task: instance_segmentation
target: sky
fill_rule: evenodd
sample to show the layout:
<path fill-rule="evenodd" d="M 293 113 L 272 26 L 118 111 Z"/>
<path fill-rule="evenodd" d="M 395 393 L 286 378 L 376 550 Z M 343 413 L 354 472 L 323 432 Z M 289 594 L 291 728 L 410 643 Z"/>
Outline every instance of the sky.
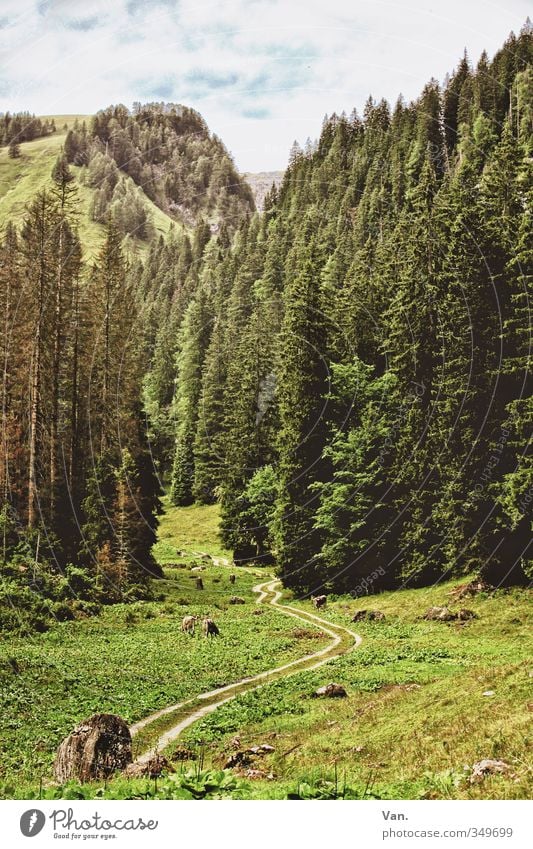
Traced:
<path fill-rule="evenodd" d="M 390 0 L 219 0 L 215 3 L 189 0 L 0 0 L 0 111 L 28 110 L 37 114 L 89 114 L 119 101 L 131 108 L 133 101 L 172 101 L 196 108 L 227 146 L 241 172 L 284 169 L 292 142 L 317 138 L 325 113 L 361 111 L 369 95 L 394 102 L 400 93 L 408 100 L 414 99 L 432 76 L 441 81 L 457 64 L 465 48 L 474 64 L 485 47 L 490 56 L 499 48 L 511 30 L 520 31 L 531 5 L 525 0 L 486 3 L 481 0 Z"/>

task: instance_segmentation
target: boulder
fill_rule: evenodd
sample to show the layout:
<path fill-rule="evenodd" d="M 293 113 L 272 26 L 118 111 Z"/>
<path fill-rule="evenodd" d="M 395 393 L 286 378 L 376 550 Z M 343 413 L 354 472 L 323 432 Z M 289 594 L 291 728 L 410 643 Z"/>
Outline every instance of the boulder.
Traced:
<path fill-rule="evenodd" d="M 234 605 L 237 604 L 245 604 L 245 599 L 242 598 L 237 596 L 233 596 L 229 599 L 229 603 Z"/>
<path fill-rule="evenodd" d="M 477 614 L 473 611 L 468 609 L 460 609 L 456 615 L 456 619 L 463 622 L 478 618 Z"/>
<path fill-rule="evenodd" d="M 321 687 L 316 690 L 313 695 L 314 698 L 322 697 L 333 698 L 342 698 L 347 697 L 347 693 L 345 689 L 342 685 L 333 682 Z"/>
<path fill-rule="evenodd" d="M 481 781 L 488 775 L 501 774 L 509 771 L 510 766 L 502 760 L 485 759 L 473 765 L 471 774 L 469 779 L 471 783 L 475 783 Z"/>
<path fill-rule="evenodd" d="M 351 622 L 370 621 L 384 621 L 386 617 L 385 618 L 385 614 L 378 610 L 370 610 L 364 609 L 356 612 L 352 618 Z"/>
<path fill-rule="evenodd" d="M 124 771 L 124 775 L 129 778 L 158 778 L 164 772 L 174 772 L 175 770 L 166 758 L 160 755 L 156 755 L 143 762 L 136 761 L 128 765 Z"/>
<path fill-rule="evenodd" d="M 450 611 L 448 607 L 431 607 L 422 618 L 428 621 L 453 621 L 456 619 L 456 615 Z"/>
<path fill-rule="evenodd" d="M 115 771 L 125 769 L 132 761 L 132 746 L 131 735 L 127 724 L 121 717 L 111 714 L 95 714 L 77 725 L 73 731 L 64 739 L 58 748 L 54 764 L 54 772 L 56 780 L 61 783 L 71 780 L 83 782 L 110 777 Z"/>

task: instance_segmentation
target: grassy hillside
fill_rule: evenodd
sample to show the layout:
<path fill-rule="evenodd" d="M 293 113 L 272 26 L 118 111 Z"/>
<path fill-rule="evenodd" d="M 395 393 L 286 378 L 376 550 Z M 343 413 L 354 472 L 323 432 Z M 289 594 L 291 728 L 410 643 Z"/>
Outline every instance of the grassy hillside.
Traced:
<path fill-rule="evenodd" d="M 0 148 L 0 228 L 10 219 L 19 224 L 28 205 L 37 192 L 49 184 L 51 171 L 64 143 L 67 131 L 75 121 L 89 120 L 90 116 L 59 115 L 45 117 L 54 119 L 57 129 L 53 135 L 20 144 L 21 156 L 16 159 L 9 158 L 7 146 Z M 81 205 L 80 232 L 86 260 L 94 258 L 98 252 L 103 238 L 104 227 L 90 219 L 90 209 L 93 190 L 79 182 L 82 168 L 72 167 L 77 179 Z M 143 199 L 157 232 L 166 235 L 172 225 L 181 226 L 174 222 L 145 195 Z M 148 243 L 140 240 L 133 239 L 134 248 L 142 255 L 148 248 Z"/>
<path fill-rule="evenodd" d="M 238 731 L 243 747 L 268 740 L 277 750 L 260 767 L 275 776 L 273 781 L 253 783 L 251 797 L 284 798 L 288 792 L 327 797 L 346 784 L 355 796 L 369 795 L 384 798 L 527 798 L 531 790 L 531 762 L 527 755 L 531 739 L 531 604 L 528 590 L 502 590 L 490 595 L 480 595 L 451 607 L 467 606 L 480 617 L 466 624 L 427 622 L 420 618 L 431 605 L 449 605 L 456 581 L 430 588 L 387 593 L 356 602 L 344 596 L 330 603 L 324 617 L 345 625 L 357 609 L 376 608 L 387 615 L 384 622 L 359 623 L 353 627 L 364 637 L 361 648 L 318 671 L 305 673 L 263 689 L 262 693 L 243 696 L 192 728 L 184 740 L 189 742 L 210 741 L 210 762 L 220 765 L 227 756 L 231 737 Z M 501 759 L 510 766 L 508 773 L 471 784 L 468 779 L 473 764 L 486 758 Z M 348 692 L 348 699 L 316 700 L 308 698 L 317 687 L 332 681 L 343 684 Z M 282 699 L 286 712 L 273 718 L 274 706 Z M 310 609 L 308 601 L 299 606 Z"/>
<path fill-rule="evenodd" d="M 164 566 L 176 561 L 178 551 L 203 552 L 216 556 L 231 557 L 230 552 L 223 548 L 218 538 L 219 508 L 218 504 L 199 506 L 195 505 L 178 509 L 172 506 L 166 495 L 163 499 L 164 514 L 161 516 L 158 534 L 159 538 L 154 551 L 157 560 Z"/>

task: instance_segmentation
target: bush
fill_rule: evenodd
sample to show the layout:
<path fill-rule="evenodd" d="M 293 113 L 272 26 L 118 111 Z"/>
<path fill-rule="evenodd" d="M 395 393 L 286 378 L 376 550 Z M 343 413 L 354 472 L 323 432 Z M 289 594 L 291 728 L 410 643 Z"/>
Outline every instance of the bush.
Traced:
<path fill-rule="evenodd" d="M 59 622 L 70 621 L 75 618 L 73 608 L 65 602 L 58 602 L 50 605 L 50 612 L 53 617 Z"/>

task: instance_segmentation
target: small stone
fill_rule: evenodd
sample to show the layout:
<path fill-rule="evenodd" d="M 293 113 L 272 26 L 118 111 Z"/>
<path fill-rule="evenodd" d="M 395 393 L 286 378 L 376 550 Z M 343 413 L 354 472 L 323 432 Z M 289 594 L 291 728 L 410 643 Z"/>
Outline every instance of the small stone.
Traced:
<path fill-rule="evenodd" d="M 251 754 L 258 755 L 268 754 L 275 751 L 274 747 L 268 744 L 262 744 L 257 746 L 252 747 L 248 750 Z"/>
<path fill-rule="evenodd" d="M 486 697 L 490 697 L 495 695 L 495 691 L 491 690 L 487 690 L 482 693 L 482 695 Z"/>
<path fill-rule="evenodd" d="M 317 689 L 313 695 L 313 697 L 342 698 L 347 697 L 347 693 L 345 689 L 342 685 L 333 682 L 329 684 L 324 686 Z"/>
<path fill-rule="evenodd" d="M 245 770 L 241 773 L 243 777 L 252 780 L 273 780 L 273 773 L 267 773 L 260 769 L 254 768 L 250 768 Z"/>
<path fill-rule="evenodd" d="M 459 621 L 467 621 L 478 618 L 478 615 L 474 611 L 467 609 L 460 609 L 456 615 L 456 619 Z"/>
<path fill-rule="evenodd" d="M 456 619 L 456 615 L 451 612 L 448 607 L 431 607 L 422 618 L 428 621 L 452 621 Z"/>
<path fill-rule="evenodd" d="M 175 770 L 166 758 L 160 755 L 156 755 L 145 762 L 135 762 L 128 765 L 124 771 L 124 775 L 130 778 L 140 778 L 145 777 L 153 779 L 159 777 L 164 772 L 174 772 Z"/>
<path fill-rule="evenodd" d="M 469 779 L 471 783 L 475 783 L 484 779 L 488 775 L 501 774 L 507 772 L 510 768 L 508 764 L 501 760 L 485 759 L 473 765 L 471 774 Z"/>

